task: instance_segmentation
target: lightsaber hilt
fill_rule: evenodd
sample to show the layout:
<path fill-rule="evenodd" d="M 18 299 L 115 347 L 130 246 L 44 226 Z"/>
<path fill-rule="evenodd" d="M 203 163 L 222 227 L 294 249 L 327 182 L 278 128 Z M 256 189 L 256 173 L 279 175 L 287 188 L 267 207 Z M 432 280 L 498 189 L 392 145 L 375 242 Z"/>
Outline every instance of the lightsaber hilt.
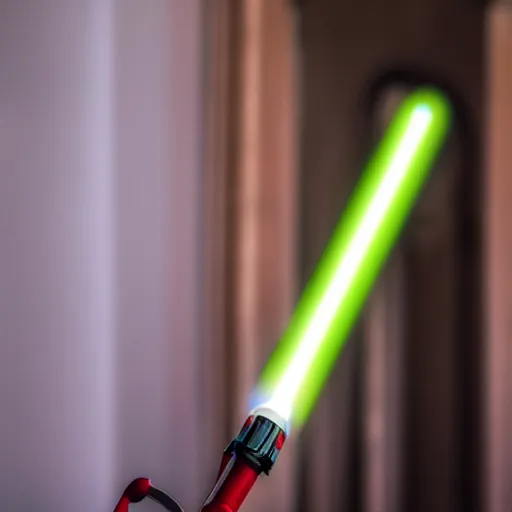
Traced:
<path fill-rule="evenodd" d="M 274 465 L 287 436 L 287 422 L 272 410 L 262 407 L 255 410 L 250 414 L 236 438 L 225 449 L 215 485 L 203 506 L 200 512 L 237 512 L 240 508 L 261 473 L 269 474 Z"/>

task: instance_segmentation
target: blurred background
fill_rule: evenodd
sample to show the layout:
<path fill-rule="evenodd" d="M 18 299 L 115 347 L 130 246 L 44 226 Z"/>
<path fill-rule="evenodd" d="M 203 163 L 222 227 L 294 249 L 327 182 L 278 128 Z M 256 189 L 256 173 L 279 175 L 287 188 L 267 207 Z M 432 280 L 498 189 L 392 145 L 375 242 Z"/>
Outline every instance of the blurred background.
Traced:
<path fill-rule="evenodd" d="M 512 505 L 512 273 L 512 206 L 512 7 L 503 0 L 361 0 L 0 0 L 0 491 L 2 511 L 110 511 L 129 480 L 144 474 L 178 498 L 187 510 L 197 510 L 213 482 L 224 446 L 236 434 L 247 411 L 247 399 L 338 219 L 367 157 L 403 96 L 415 83 L 435 81 L 452 93 L 459 117 L 454 133 L 307 426 L 288 443 L 271 477 L 260 480 L 244 511 L 456 512 L 508 512 Z M 149 503 L 132 507 L 137 510 L 160 510 Z"/>

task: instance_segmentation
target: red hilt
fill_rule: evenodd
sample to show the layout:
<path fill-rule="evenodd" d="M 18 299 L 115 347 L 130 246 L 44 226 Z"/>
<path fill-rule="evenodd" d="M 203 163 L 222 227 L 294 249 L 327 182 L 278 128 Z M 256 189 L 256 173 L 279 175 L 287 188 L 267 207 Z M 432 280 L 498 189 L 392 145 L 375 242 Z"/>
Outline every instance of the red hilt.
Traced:
<path fill-rule="evenodd" d="M 200 512 L 238 512 L 244 501 L 261 473 L 269 474 L 287 437 L 287 423 L 270 409 L 259 406 L 247 419 L 238 435 L 229 445 L 224 452 L 215 485 Z M 159 503 L 172 512 L 184 512 L 179 504 L 170 496 L 161 490 L 153 486 L 148 478 L 138 478 L 129 485 L 124 492 L 114 512 L 127 512 L 130 504 L 139 502 L 147 497 Z"/>
<path fill-rule="evenodd" d="M 235 454 L 227 464 L 223 461 L 224 469 L 221 465 L 221 472 L 216 484 L 200 512 L 237 512 L 246 498 L 257 479 L 260 473 L 253 468 L 242 456 L 237 458 Z"/>
<path fill-rule="evenodd" d="M 204 504 L 200 512 L 238 512 L 244 501 L 261 473 L 269 474 L 286 439 L 286 424 L 271 410 L 260 408 L 248 417 L 239 434 L 226 449 L 222 459 L 215 486 Z"/>

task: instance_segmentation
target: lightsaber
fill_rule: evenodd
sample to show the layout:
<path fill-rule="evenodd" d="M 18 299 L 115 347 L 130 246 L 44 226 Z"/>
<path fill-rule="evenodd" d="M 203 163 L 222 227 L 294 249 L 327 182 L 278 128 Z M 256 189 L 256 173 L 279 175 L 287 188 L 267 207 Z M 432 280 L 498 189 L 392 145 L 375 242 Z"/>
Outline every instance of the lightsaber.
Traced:
<path fill-rule="evenodd" d="M 257 406 L 257 415 L 262 418 L 261 427 L 253 424 L 249 443 L 245 442 L 247 436 L 245 426 L 235 441 L 240 449 L 237 453 L 230 445 L 225 453 L 218 480 L 202 512 L 237 512 L 260 473 L 269 473 L 288 434 L 289 425 L 300 426 L 305 422 L 347 338 L 382 267 L 393 247 L 447 137 L 451 119 L 451 109 L 448 101 L 440 91 L 430 88 L 423 88 L 414 91 L 405 98 L 398 108 L 378 147 L 363 174 L 295 310 L 291 320 L 276 349 L 264 369 L 252 400 Z M 272 462 L 264 467 L 254 462 L 254 453 L 261 459 L 264 454 L 263 444 L 270 451 Z M 273 435 L 268 434 L 269 425 L 276 426 Z M 255 450 L 254 438 L 262 444 Z M 274 449 L 278 438 L 279 450 Z"/>
<path fill-rule="evenodd" d="M 255 406 L 238 435 L 225 449 L 215 485 L 202 508 L 201 512 L 237 512 L 260 474 L 270 472 L 289 433 L 290 424 L 301 427 L 306 421 L 383 265 L 392 249 L 446 139 L 451 121 L 451 109 L 448 101 L 440 91 L 432 88 L 420 88 L 408 95 L 400 105 L 360 180 L 296 308 L 289 324 L 263 371 L 252 400 Z M 165 505 L 160 491 L 147 485 L 149 481 L 142 480 L 132 493 L 137 500 L 141 499 L 141 486 L 147 495 Z M 127 507 L 131 500 L 126 492 L 124 498 Z M 124 503 L 116 510 L 124 512 Z"/>
<path fill-rule="evenodd" d="M 299 427 L 305 423 L 385 261 L 389 255 L 443 145 L 451 123 L 451 110 L 447 98 L 437 89 L 423 88 L 410 93 L 399 106 L 377 149 L 367 166 L 295 310 L 291 320 L 278 345 L 263 371 L 253 400 L 262 403 Z"/>

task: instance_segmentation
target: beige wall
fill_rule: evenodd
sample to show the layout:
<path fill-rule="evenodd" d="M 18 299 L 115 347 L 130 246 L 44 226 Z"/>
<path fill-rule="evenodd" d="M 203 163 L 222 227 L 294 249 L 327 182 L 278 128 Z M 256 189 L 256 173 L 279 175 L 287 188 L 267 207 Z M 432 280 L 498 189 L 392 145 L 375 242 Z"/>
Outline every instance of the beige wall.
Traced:
<path fill-rule="evenodd" d="M 0 1 L 0 492 L 3 511 L 110 511 L 130 479 L 144 473 L 182 500 L 188 510 L 197 510 L 211 482 L 203 468 L 203 456 L 208 450 L 208 417 L 201 410 L 201 235 L 201 2 L 197 0 L 145 0 L 22 1 Z M 205 446 L 197 448 L 199 438 Z"/>

